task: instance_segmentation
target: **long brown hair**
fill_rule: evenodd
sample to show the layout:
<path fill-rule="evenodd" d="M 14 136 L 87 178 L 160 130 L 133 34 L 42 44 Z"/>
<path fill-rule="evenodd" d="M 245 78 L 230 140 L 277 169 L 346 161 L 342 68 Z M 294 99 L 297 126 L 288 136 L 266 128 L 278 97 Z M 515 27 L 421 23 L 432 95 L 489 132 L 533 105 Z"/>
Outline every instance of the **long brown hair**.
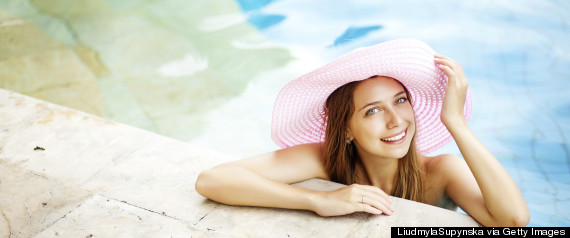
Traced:
<path fill-rule="evenodd" d="M 324 143 L 323 158 L 326 171 L 329 177 L 333 181 L 349 185 L 356 182 L 355 170 L 357 161 L 360 159 L 355 146 L 351 143 L 346 143 L 347 135 L 347 128 L 351 117 L 355 110 L 353 95 L 354 90 L 361 81 L 355 81 L 344 85 L 334 91 L 327 99 L 325 105 L 325 109 L 327 117 Z M 409 150 L 406 155 L 398 161 L 398 170 L 394 179 L 395 186 L 392 195 L 403 198 L 420 202 L 424 201 L 422 177 L 422 170 L 419 165 L 419 156 L 416 147 L 414 134 Z M 404 86 L 404 88 L 409 98 L 410 95 Z"/>

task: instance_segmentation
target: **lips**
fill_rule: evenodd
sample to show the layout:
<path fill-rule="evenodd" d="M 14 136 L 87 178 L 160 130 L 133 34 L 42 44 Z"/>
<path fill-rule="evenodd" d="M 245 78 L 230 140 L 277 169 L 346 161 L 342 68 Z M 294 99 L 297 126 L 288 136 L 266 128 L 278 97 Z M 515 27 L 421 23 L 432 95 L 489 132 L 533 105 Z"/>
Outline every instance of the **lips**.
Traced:
<path fill-rule="evenodd" d="M 380 139 L 384 142 L 389 143 L 396 143 L 401 141 L 405 138 L 407 131 L 407 129 L 395 135 L 390 137 Z"/>

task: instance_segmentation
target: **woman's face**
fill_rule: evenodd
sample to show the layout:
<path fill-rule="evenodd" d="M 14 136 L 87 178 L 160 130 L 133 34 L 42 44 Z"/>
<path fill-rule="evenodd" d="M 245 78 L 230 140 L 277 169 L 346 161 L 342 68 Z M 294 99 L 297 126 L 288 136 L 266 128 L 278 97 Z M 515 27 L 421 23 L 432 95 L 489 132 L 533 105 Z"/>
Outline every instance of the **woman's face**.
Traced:
<path fill-rule="evenodd" d="M 353 93 L 353 97 L 355 110 L 349 121 L 348 129 L 348 133 L 361 157 L 398 158 L 402 158 L 408 151 L 413 137 L 415 133 L 415 122 L 413 110 L 406 93 L 402 85 L 394 79 L 386 77 L 375 77 L 363 81 L 357 85 Z"/>

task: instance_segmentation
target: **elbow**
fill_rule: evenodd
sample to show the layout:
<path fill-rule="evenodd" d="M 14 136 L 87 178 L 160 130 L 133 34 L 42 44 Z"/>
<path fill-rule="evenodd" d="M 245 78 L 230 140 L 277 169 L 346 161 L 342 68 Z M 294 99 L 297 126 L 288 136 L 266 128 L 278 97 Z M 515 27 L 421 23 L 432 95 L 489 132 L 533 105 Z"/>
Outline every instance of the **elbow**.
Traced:
<path fill-rule="evenodd" d="M 509 217 L 503 218 L 498 221 L 494 222 L 493 226 L 504 227 L 524 227 L 528 225 L 530 219 L 530 215 L 527 208 L 524 211 L 512 214 Z"/>
<path fill-rule="evenodd" d="M 521 214 L 516 215 L 513 220 L 513 226 L 516 227 L 523 227 L 528 225 L 530 219 L 530 215 L 528 211 L 529 210 L 525 210 L 527 211 Z"/>
<path fill-rule="evenodd" d="M 528 225 L 530 218 L 530 213 L 525 203 L 524 205 L 522 205 L 520 209 L 516 209 L 519 211 L 513 214 L 511 219 L 513 228 L 514 227 L 523 227 Z"/>
<path fill-rule="evenodd" d="M 212 176 L 210 171 L 205 171 L 201 173 L 200 173 L 195 183 L 195 191 L 201 195 L 209 198 L 212 190 L 213 185 Z"/>

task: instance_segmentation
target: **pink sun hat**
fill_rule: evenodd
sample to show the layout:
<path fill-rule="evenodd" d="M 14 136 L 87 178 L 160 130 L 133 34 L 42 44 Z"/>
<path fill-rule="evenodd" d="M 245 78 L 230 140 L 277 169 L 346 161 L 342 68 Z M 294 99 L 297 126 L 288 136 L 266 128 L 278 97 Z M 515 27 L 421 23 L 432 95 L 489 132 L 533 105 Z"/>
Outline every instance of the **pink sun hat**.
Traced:
<path fill-rule="evenodd" d="M 416 144 L 421 154 L 428 154 L 440 148 L 452 140 L 452 136 L 440 120 L 440 114 L 447 84 L 447 76 L 436 65 L 434 61 L 435 51 L 422 41 L 411 39 L 401 39 L 389 41 L 365 48 L 359 48 L 309 73 L 291 81 L 284 86 L 278 95 L 274 105 L 272 117 L 272 138 L 279 147 L 284 148 L 307 143 L 323 142 L 326 128 L 325 101 L 334 90 L 350 82 L 363 80 L 375 76 L 383 76 L 393 78 L 402 83 L 409 92 L 415 114 L 417 127 Z M 465 118 L 468 122 L 471 112 L 471 95 L 468 89 L 464 108 Z"/>

